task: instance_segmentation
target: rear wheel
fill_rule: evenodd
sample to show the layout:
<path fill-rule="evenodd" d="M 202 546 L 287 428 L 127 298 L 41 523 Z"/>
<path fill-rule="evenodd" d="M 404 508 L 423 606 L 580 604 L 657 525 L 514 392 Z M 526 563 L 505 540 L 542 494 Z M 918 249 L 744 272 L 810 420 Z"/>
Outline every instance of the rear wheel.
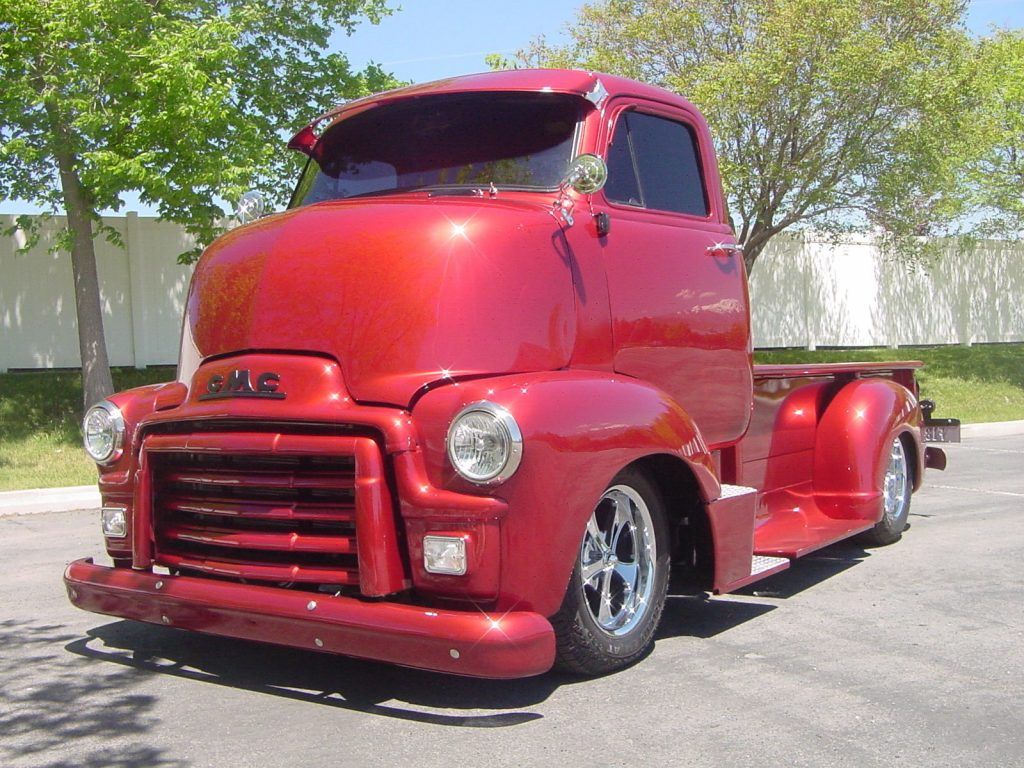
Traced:
<path fill-rule="evenodd" d="M 582 674 L 602 674 L 622 667 L 638 659 L 650 648 L 665 603 L 670 559 L 669 537 L 663 504 L 653 484 L 639 470 L 627 469 L 616 476 L 601 497 L 587 523 L 561 610 L 551 619 L 557 636 L 558 664 L 563 669 Z"/>
<path fill-rule="evenodd" d="M 896 436 L 890 447 L 887 466 L 882 488 L 883 502 L 883 516 L 877 524 L 858 538 L 860 542 L 870 546 L 884 546 L 898 541 L 907 526 L 912 492 L 911 472 L 906 448 L 901 438 Z"/>

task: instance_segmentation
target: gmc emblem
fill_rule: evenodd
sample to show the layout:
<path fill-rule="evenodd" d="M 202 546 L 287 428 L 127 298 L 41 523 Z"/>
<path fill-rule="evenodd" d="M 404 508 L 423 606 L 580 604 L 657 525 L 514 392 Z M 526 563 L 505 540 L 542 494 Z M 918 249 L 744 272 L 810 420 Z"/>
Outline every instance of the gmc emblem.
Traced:
<path fill-rule="evenodd" d="M 220 374 L 216 374 L 209 379 L 207 386 L 207 392 L 199 396 L 198 400 L 209 400 L 229 398 L 253 398 L 284 399 L 287 395 L 279 390 L 280 378 L 277 373 L 265 372 L 258 375 L 254 387 L 249 369 L 236 369 L 231 371 L 227 378 Z"/>

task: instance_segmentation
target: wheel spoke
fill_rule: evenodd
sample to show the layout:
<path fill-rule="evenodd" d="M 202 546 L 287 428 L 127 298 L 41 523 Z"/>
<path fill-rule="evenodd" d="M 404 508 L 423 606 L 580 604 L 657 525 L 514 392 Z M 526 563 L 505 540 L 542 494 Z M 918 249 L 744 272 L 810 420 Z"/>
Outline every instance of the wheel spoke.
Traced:
<path fill-rule="evenodd" d="M 603 559 L 600 558 L 588 564 L 584 564 L 581 569 L 581 575 L 584 584 L 590 586 L 597 588 L 591 582 L 597 577 L 606 570 L 606 565 Z"/>
<path fill-rule="evenodd" d="M 602 626 L 608 626 L 611 619 L 611 571 L 605 571 L 602 581 L 598 614 L 597 619 Z"/>
<path fill-rule="evenodd" d="M 621 578 L 624 583 L 624 601 L 628 603 L 636 592 L 637 584 L 640 573 L 640 568 L 638 564 L 634 563 L 627 563 L 619 562 L 614 567 L 614 572 Z"/>
<path fill-rule="evenodd" d="M 598 551 L 602 553 L 608 551 L 608 546 L 605 539 L 605 535 L 600 529 L 596 518 L 596 514 L 592 514 L 587 526 L 587 536 L 591 544 L 596 547 Z"/>
<path fill-rule="evenodd" d="M 631 532 L 635 529 L 634 517 L 632 507 L 632 501 L 623 495 L 621 495 L 615 499 L 615 516 L 612 525 L 611 533 L 610 550 L 614 553 L 618 554 L 619 540 L 624 530 Z"/>

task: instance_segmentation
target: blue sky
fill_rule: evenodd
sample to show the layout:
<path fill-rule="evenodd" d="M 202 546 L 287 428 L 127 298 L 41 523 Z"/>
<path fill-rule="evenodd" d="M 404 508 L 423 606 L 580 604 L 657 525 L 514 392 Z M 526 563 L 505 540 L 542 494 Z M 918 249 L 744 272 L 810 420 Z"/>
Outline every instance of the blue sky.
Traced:
<path fill-rule="evenodd" d="M 566 25 L 583 3 L 579 0 L 516 0 L 512 3 L 494 3 L 482 0 L 392 0 L 392 6 L 400 3 L 403 7 L 377 25 L 362 24 L 350 38 L 340 34 L 332 41 L 336 48 L 348 55 L 355 69 L 361 69 L 368 62 L 375 61 L 402 80 L 418 82 L 487 70 L 484 56 L 490 53 L 512 53 L 542 33 L 552 42 L 560 38 Z M 1024 27 L 1024 0 L 972 0 L 967 21 L 972 31 L 983 35 L 993 26 L 1016 28 Z M 18 201 L 0 201 L 0 213 L 37 213 L 40 208 Z M 135 195 L 126 195 L 124 210 L 135 210 L 144 215 L 154 215 L 155 211 L 139 203 Z"/>
<path fill-rule="evenodd" d="M 480 0 L 393 0 L 401 3 L 402 9 L 376 26 L 362 25 L 350 39 L 339 35 L 335 43 L 358 69 L 370 61 L 375 61 L 401 79 L 418 82 L 488 70 L 483 56 L 495 52 L 513 53 L 541 33 L 551 41 L 559 40 L 567 23 L 574 18 L 582 0 L 517 0 L 512 3 L 492 3 Z M 968 15 L 969 28 L 979 35 L 988 32 L 991 25 L 1015 28 L 1024 26 L 1024 0 L 972 0 Z"/>

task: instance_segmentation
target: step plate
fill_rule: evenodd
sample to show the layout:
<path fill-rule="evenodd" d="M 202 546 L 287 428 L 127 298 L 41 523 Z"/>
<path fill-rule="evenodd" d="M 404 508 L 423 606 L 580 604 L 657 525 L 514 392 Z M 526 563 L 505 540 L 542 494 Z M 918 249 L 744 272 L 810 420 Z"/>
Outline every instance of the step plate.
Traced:
<path fill-rule="evenodd" d="M 758 555 L 753 555 L 751 565 L 751 576 L 775 569 L 780 565 L 789 564 L 789 558 Z"/>
<path fill-rule="evenodd" d="M 752 487 L 724 484 L 722 484 L 720 498 L 725 499 L 748 494 L 757 494 L 757 489 Z"/>

